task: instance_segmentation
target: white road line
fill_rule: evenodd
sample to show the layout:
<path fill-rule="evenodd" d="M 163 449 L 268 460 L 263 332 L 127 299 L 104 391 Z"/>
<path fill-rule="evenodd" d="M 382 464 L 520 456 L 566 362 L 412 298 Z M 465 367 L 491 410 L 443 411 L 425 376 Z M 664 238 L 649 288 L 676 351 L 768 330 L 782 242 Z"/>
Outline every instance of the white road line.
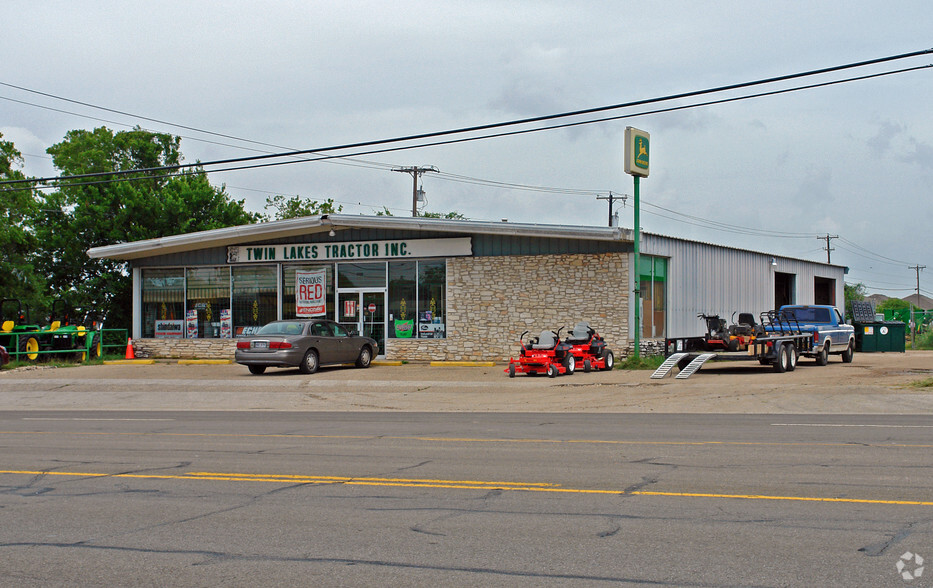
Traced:
<path fill-rule="evenodd" d="M 933 428 L 933 425 L 908 425 L 886 424 L 840 424 L 818 423 L 771 423 L 771 426 L 781 426 L 812 427 L 852 427 L 875 428 Z"/>

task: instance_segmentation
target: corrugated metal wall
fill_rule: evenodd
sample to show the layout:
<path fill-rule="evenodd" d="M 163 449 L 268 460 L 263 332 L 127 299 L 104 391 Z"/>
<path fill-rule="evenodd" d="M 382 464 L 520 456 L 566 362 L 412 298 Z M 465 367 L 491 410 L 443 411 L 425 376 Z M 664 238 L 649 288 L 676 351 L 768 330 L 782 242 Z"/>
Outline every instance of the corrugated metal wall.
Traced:
<path fill-rule="evenodd" d="M 732 312 L 751 312 L 757 317 L 760 313 L 775 308 L 775 272 L 793 275 L 794 304 L 814 304 L 816 277 L 835 280 L 835 304 L 842 310 L 844 298 L 844 267 L 775 256 L 770 254 L 723 247 L 699 242 L 687 241 L 649 234 L 642 234 L 641 254 L 668 257 L 668 337 L 696 336 L 705 332 L 705 325 L 696 314 L 718 314 L 731 322 Z M 771 265 L 772 258 L 778 265 Z"/>

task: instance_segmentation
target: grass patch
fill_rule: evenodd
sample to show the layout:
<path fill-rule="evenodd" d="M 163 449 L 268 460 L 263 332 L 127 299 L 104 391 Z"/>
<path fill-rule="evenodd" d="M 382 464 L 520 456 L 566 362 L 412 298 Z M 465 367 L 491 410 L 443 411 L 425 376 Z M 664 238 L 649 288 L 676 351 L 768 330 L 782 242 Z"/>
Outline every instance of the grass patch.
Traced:
<path fill-rule="evenodd" d="M 933 378 L 927 378 L 927 379 L 916 381 L 910 384 L 911 387 L 922 388 L 933 388 Z"/>
<path fill-rule="evenodd" d="M 36 360 L 12 360 L 1 368 L 4 370 L 12 370 L 18 368 L 37 366 L 62 368 L 73 367 L 84 365 L 103 365 L 103 362 L 118 359 L 123 359 L 125 355 L 111 354 L 105 355 L 82 362 L 72 357 L 65 357 L 64 354 L 49 354 L 41 356 Z"/>
<path fill-rule="evenodd" d="M 639 356 L 641 357 L 630 356 L 617 363 L 617 369 L 630 370 L 656 370 L 662 364 L 665 359 L 664 355 L 652 355 L 650 356 Z"/>

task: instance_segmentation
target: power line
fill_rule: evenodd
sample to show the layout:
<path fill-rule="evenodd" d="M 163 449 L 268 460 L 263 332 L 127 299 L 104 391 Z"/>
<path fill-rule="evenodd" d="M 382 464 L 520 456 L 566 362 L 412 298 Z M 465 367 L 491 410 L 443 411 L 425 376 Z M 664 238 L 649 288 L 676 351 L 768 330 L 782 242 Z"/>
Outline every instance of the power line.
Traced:
<path fill-rule="evenodd" d="M 417 141 L 451 135 L 470 133 L 590 114 L 699 96 L 818 75 L 933 53 L 933 48 L 914 52 L 870 60 L 735 84 L 612 105 L 501 122 L 378 140 L 367 141 L 347 144 L 238 158 L 230 158 L 194 164 L 185 164 L 90 174 L 79 174 L 49 178 L 35 178 L 30 181 L 48 182 L 57 180 L 120 175 L 131 173 L 166 171 L 197 166 L 202 167 L 293 156 L 317 154 L 334 151 L 341 151 L 394 143 Z M 619 119 L 627 116 L 606 119 L 592 120 L 508 133 L 469 138 L 464 140 L 475 140 L 550 129 Z M 900 73 L 931 67 L 927 65 L 844 80 L 840 80 L 818 84 L 813 87 Z M 767 95 L 799 90 L 805 88 L 793 88 L 761 94 Z M 661 111 L 669 111 L 698 106 L 691 105 L 686 107 L 675 107 Z M 434 144 L 446 144 L 464 141 L 462 140 L 438 142 Z M 742 97 L 713 102 L 726 102 L 750 97 Z M 24 182 L 4 181 L 0 185 Z M 429 145 L 405 146 L 406 149 Z M 340 156 L 328 156 L 327 159 Z M 316 161 L 323 158 L 316 158 L 311 161 Z"/>
<path fill-rule="evenodd" d="M 641 117 L 666 112 L 670 112 L 802 90 L 928 68 L 933 65 L 925 65 L 916 67 L 779 90 L 694 104 L 664 108 L 592 120 L 579 121 L 552 126 L 489 134 L 480 136 L 443 140 L 420 144 L 372 149 L 344 155 L 320 155 L 312 159 L 305 158 L 237 166 L 208 170 L 213 173 L 263 168 L 305 162 L 316 162 L 337 159 L 435 146 L 448 145 L 471 141 L 509 136 L 623 119 Z M 126 178 L 117 177 L 135 173 L 145 173 L 176 170 L 219 164 L 261 160 L 273 157 L 295 157 L 297 153 L 318 153 L 332 149 L 341 149 L 351 147 L 347 145 L 339 148 L 325 148 L 272 155 L 267 155 L 203 162 L 127 170 L 16 180 L 0 181 L 0 185 L 42 182 L 56 182 L 55 185 L 36 188 L 45 189 L 54 187 L 91 185 L 111 182 L 170 177 L 176 174 L 168 173 L 159 176 L 149 175 Z M 105 177 L 109 179 L 61 184 L 60 180 Z M 367 144 L 388 143 L 396 140 L 368 141 Z"/>

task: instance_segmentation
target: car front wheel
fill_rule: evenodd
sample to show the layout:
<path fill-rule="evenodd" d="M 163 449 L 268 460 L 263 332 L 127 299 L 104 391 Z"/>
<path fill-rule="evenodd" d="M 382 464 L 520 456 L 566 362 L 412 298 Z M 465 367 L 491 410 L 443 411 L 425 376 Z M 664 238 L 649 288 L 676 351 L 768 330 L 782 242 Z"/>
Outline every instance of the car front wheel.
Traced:
<path fill-rule="evenodd" d="M 372 359 L 372 349 L 368 346 L 364 346 L 361 351 L 355 363 L 356 367 L 361 368 L 366 368 L 370 366 Z"/>
<path fill-rule="evenodd" d="M 312 349 L 309 349 L 302 360 L 301 364 L 299 366 L 300 373 L 308 374 L 312 374 L 316 372 L 319 366 L 318 355 L 316 351 Z"/>

